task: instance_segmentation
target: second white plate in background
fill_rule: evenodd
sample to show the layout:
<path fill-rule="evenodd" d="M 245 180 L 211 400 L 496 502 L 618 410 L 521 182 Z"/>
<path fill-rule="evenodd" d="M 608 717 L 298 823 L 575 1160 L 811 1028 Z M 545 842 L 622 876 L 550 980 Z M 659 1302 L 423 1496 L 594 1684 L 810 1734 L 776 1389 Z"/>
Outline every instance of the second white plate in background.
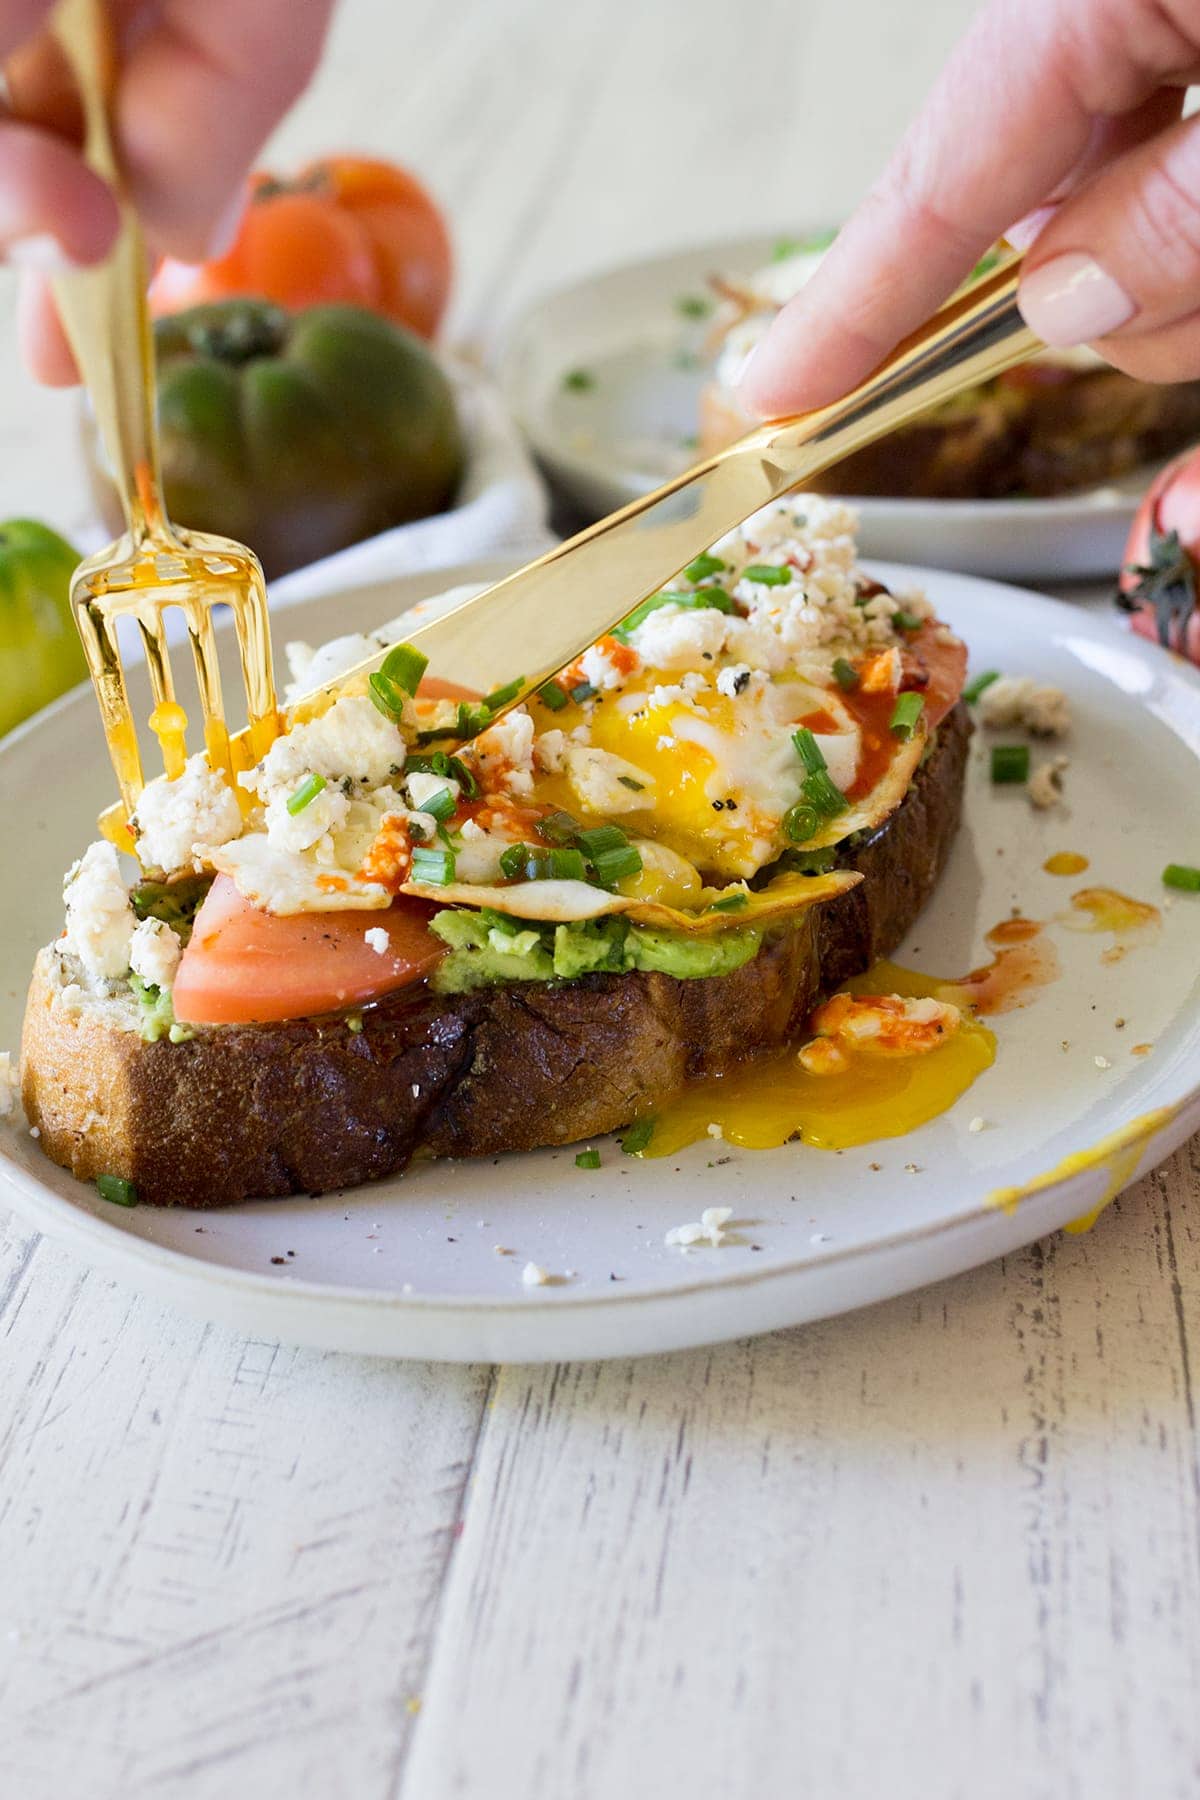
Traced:
<path fill-rule="evenodd" d="M 505 397 L 546 470 L 570 502 L 591 518 L 601 516 L 654 488 L 693 462 L 700 396 L 709 374 L 703 348 L 710 321 L 689 318 L 679 303 L 708 295 L 711 275 L 747 275 L 769 261 L 779 239 L 760 235 L 717 242 L 604 272 L 544 297 L 512 324 L 499 357 L 498 374 Z M 861 554 L 1014 579 L 1111 577 L 1117 569 L 1145 476 L 1056 499 L 940 500 L 856 497 Z M 570 377 L 582 373 L 587 385 L 572 385 Z"/>

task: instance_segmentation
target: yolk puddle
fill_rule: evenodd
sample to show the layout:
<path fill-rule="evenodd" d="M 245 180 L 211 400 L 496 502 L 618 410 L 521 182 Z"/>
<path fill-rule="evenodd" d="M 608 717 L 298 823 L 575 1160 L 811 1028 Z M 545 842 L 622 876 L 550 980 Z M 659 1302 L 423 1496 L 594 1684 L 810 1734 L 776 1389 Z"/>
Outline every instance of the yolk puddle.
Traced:
<path fill-rule="evenodd" d="M 1160 911 L 1155 905 L 1139 901 L 1110 888 L 1098 886 L 1081 889 L 1071 897 L 1069 913 L 1060 915 L 1059 922 L 1077 931 L 1112 934 L 1115 942 L 1102 953 L 1101 961 L 1110 964 L 1118 961 L 1139 944 L 1154 941 L 1162 918 Z"/>
<path fill-rule="evenodd" d="M 910 970 L 885 959 L 841 990 L 854 995 L 895 995 L 954 1003 L 963 1011 L 962 1024 L 934 1049 L 912 1055 L 882 1055 L 838 1041 L 849 1066 L 834 1073 L 813 1073 L 801 1063 L 798 1043 L 696 1083 L 657 1116 L 646 1157 L 668 1156 L 709 1136 L 751 1149 L 777 1148 L 795 1137 L 816 1148 L 842 1149 L 905 1134 L 948 1110 L 995 1059 L 996 1038 L 979 1017 L 1018 1008 L 1059 974 L 1058 958 L 1039 921 L 1017 918 L 1000 922 L 986 937 L 995 954 L 988 963 L 953 981 Z"/>
<path fill-rule="evenodd" d="M 1084 872 L 1089 866 L 1089 858 L 1076 852 L 1062 851 L 1051 855 L 1043 864 L 1044 871 L 1056 876 L 1070 876 Z"/>

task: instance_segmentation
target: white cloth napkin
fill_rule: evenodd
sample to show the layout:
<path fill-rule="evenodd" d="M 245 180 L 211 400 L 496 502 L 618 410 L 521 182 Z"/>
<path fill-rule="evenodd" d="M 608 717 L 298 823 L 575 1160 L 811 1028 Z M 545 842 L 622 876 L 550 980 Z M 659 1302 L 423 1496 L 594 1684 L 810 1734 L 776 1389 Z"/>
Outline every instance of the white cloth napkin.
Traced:
<path fill-rule="evenodd" d="M 547 525 L 548 495 L 531 457 L 496 389 L 475 368 L 453 361 L 448 368 L 454 381 L 467 448 L 467 462 L 459 498 L 451 510 L 382 533 L 273 581 L 269 592 L 273 610 L 332 591 L 362 586 L 392 577 L 458 565 L 492 555 L 511 554 L 515 562 L 531 560 L 556 542 Z"/>

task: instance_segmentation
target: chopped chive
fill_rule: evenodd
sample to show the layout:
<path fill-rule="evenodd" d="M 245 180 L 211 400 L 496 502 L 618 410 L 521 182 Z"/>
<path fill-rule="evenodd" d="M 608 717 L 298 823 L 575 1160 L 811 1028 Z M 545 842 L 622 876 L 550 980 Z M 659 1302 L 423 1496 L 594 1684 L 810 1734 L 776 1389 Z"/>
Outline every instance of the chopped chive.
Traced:
<path fill-rule="evenodd" d="M 631 791 L 640 793 L 645 791 L 645 785 L 629 776 L 622 775 L 617 777 L 618 782 Z"/>
<path fill-rule="evenodd" d="M 607 824 L 578 832 L 576 840 L 579 848 L 589 857 L 594 857 L 597 853 L 623 847 L 628 843 L 627 834 L 617 825 Z"/>
<path fill-rule="evenodd" d="M 586 866 L 583 853 L 574 847 L 554 847 L 548 852 L 549 870 L 550 877 L 556 879 L 564 879 L 585 880 Z"/>
<path fill-rule="evenodd" d="M 478 791 L 478 785 L 469 767 L 459 758 L 444 751 L 436 751 L 429 754 L 419 753 L 410 754 L 405 763 L 406 772 L 421 772 L 455 780 L 467 798 L 474 797 Z"/>
<path fill-rule="evenodd" d="M 403 713 L 405 694 L 381 671 L 371 673 L 368 679 L 368 689 L 370 697 L 380 712 L 394 723 L 399 721 Z M 421 736 L 445 735 L 444 732 L 432 732 Z"/>
<path fill-rule="evenodd" d="M 653 1136 L 655 1128 L 655 1120 L 647 1118 L 633 1123 L 619 1139 L 622 1152 L 627 1155 L 638 1155 L 647 1148 Z"/>
<path fill-rule="evenodd" d="M 524 683 L 524 677 L 519 677 L 486 695 L 481 705 L 489 711 L 496 711 L 510 703 L 520 693 Z"/>
<path fill-rule="evenodd" d="M 463 738 L 470 738 L 476 735 L 490 723 L 490 715 L 485 706 L 473 706 L 466 702 L 459 702 L 456 723 L 457 735 Z"/>
<path fill-rule="evenodd" d="M 744 892 L 737 892 L 728 895 L 717 901 L 710 904 L 706 909 L 709 913 L 729 913 L 742 910 L 748 905 L 749 895 Z"/>
<path fill-rule="evenodd" d="M 810 805 L 800 802 L 791 807 L 784 816 L 782 823 L 783 834 L 793 843 L 803 843 L 812 838 L 819 829 L 821 821 L 816 809 Z"/>
<path fill-rule="evenodd" d="M 524 874 L 526 862 L 534 852 L 526 844 L 517 844 L 508 847 L 502 854 L 499 860 L 500 873 L 507 879 L 514 879 Z"/>
<path fill-rule="evenodd" d="M 566 811 L 556 811 L 539 820 L 536 827 L 539 836 L 551 843 L 565 845 L 574 843 L 579 836 L 581 828 L 576 820 Z"/>
<path fill-rule="evenodd" d="M 643 867 L 641 855 L 633 844 L 627 843 L 622 846 L 602 850 L 594 854 L 591 859 L 597 882 L 602 886 L 611 887 L 622 878 L 637 874 Z"/>
<path fill-rule="evenodd" d="M 984 692 L 996 681 L 1000 679 L 1000 671 L 990 670 L 981 673 L 975 677 L 964 687 L 962 697 L 969 704 L 975 704 Z"/>
<path fill-rule="evenodd" d="M 891 621 L 894 628 L 901 631 L 910 632 L 918 630 L 924 622 L 920 617 L 902 608 L 894 612 L 891 616 Z"/>
<path fill-rule="evenodd" d="M 912 737 L 924 709 L 924 700 L 921 694 L 909 691 L 899 694 L 890 721 L 890 729 L 897 736 L 906 740 Z"/>
<path fill-rule="evenodd" d="M 125 1178 L 108 1174 L 100 1174 L 95 1181 L 99 1196 L 108 1202 L 126 1207 L 135 1207 L 138 1203 L 138 1195 L 135 1183 Z"/>
<path fill-rule="evenodd" d="M 676 309 L 683 317 L 697 319 L 706 318 L 712 310 L 713 304 L 711 299 L 702 295 L 682 295 L 676 301 Z"/>
<path fill-rule="evenodd" d="M 1030 765 L 1030 748 L 1025 744 L 994 745 L 991 754 L 991 779 L 994 784 L 1021 784 L 1028 780 Z"/>
<path fill-rule="evenodd" d="M 577 1168 L 590 1170 L 601 1168 L 601 1158 L 599 1150 L 590 1148 L 576 1154 L 575 1163 Z"/>
<path fill-rule="evenodd" d="M 694 582 L 698 582 L 713 574 L 723 571 L 727 566 L 723 560 L 708 552 L 704 552 L 688 564 L 682 572 L 685 577 Z"/>
<path fill-rule="evenodd" d="M 849 661 L 844 658 L 838 657 L 833 661 L 832 670 L 835 679 L 841 689 L 848 692 L 858 688 L 861 679 L 858 672 Z"/>
<path fill-rule="evenodd" d="M 825 817 L 834 817 L 848 809 L 848 802 L 825 768 L 821 768 L 806 775 L 802 788 L 803 801 Z"/>
<path fill-rule="evenodd" d="M 802 726 L 792 734 L 792 741 L 808 773 L 816 773 L 827 769 L 827 763 L 811 729 Z"/>
<path fill-rule="evenodd" d="M 1186 865 L 1170 864 L 1163 870 L 1162 879 L 1164 885 L 1175 890 L 1195 893 L 1200 891 L 1200 868 Z"/>
<path fill-rule="evenodd" d="M 312 772 L 286 801 L 286 808 L 289 815 L 295 816 L 308 807 L 327 785 L 324 776 Z"/>
<path fill-rule="evenodd" d="M 398 644 L 389 651 L 381 665 L 380 672 L 384 677 L 411 696 L 415 694 L 421 679 L 428 665 L 428 658 L 421 652 L 408 644 Z"/>
<path fill-rule="evenodd" d="M 794 570 L 787 565 L 752 564 L 742 569 L 742 578 L 761 585 L 772 586 L 780 586 L 790 584 L 794 579 Z"/>
<path fill-rule="evenodd" d="M 449 787 L 444 787 L 436 792 L 416 809 L 431 816 L 438 822 L 444 821 L 454 813 L 456 805 L 455 799 Z"/>
<path fill-rule="evenodd" d="M 577 704 L 581 704 L 596 695 L 599 690 L 591 683 L 585 680 L 570 688 L 570 697 Z"/>
<path fill-rule="evenodd" d="M 583 392 L 591 390 L 595 385 L 595 376 L 589 371 L 582 368 L 576 368 L 565 373 L 562 379 L 562 385 L 569 392 Z"/>
<path fill-rule="evenodd" d="M 449 849 L 418 848 L 413 851 L 411 867 L 411 879 L 430 885 L 446 885 L 454 881 L 455 873 L 455 854 Z"/>
<path fill-rule="evenodd" d="M 552 711 L 557 711 L 566 707 L 568 703 L 568 696 L 565 690 L 558 681 L 552 679 L 546 682 L 539 691 L 539 699 Z"/>
<path fill-rule="evenodd" d="M 731 615 L 735 609 L 731 598 L 721 587 L 704 587 L 694 590 L 664 590 L 652 596 L 637 607 L 614 629 L 612 635 L 623 641 L 655 612 L 666 605 L 674 605 L 687 610 L 718 610 Z"/>

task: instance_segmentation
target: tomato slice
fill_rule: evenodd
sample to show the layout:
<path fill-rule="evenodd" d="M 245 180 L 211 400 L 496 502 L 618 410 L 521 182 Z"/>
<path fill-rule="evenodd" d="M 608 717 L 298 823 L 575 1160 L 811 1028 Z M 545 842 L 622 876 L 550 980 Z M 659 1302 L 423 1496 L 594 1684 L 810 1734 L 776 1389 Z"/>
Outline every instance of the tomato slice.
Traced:
<path fill-rule="evenodd" d="M 229 877 L 219 874 L 198 913 L 192 936 L 180 962 L 173 995 L 175 1019 L 182 1024 L 229 1024 L 274 1022 L 338 1011 L 375 999 L 427 976 L 445 952 L 445 947 L 428 929 L 427 920 L 437 908 L 404 897 L 385 910 L 272 915 L 244 900 Z M 374 929 L 386 930 L 389 942 L 382 955 L 367 943 L 365 933 Z"/>

